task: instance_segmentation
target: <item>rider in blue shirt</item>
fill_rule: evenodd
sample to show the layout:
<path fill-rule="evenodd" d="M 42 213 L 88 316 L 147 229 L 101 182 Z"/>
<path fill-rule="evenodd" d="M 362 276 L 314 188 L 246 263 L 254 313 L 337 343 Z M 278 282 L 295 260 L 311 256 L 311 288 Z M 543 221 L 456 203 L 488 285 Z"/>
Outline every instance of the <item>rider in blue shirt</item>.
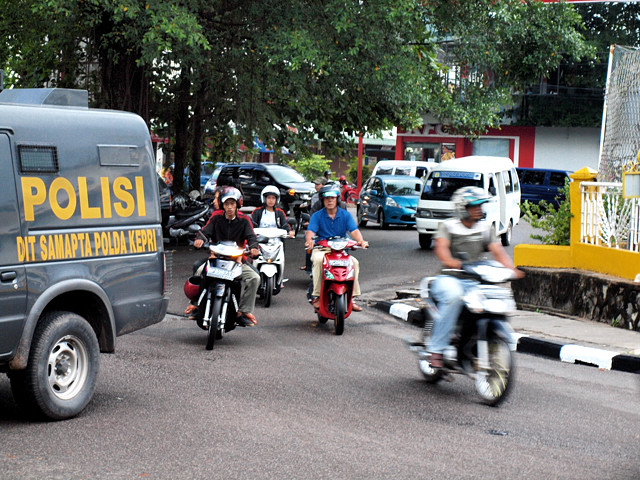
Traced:
<path fill-rule="evenodd" d="M 323 240 L 337 236 L 345 236 L 349 232 L 352 238 L 364 249 L 369 245 L 363 238 L 351 214 L 344 209 L 338 207 L 339 192 L 333 185 L 327 185 L 320 190 L 319 194 L 325 208 L 323 208 L 312 215 L 305 236 L 305 248 L 312 249 L 315 243 L 313 237 L 317 235 L 318 240 Z M 320 292 L 323 258 L 330 249 L 314 249 L 311 258 L 313 266 L 313 287 L 314 306 L 316 306 Z M 354 267 L 354 274 L 353 297 L 361 295 L 359 283 L 359 263 L 356 258 L 352 256 Z M 362 308 L 353 303 L 352 310 L 361 312 Z"/>

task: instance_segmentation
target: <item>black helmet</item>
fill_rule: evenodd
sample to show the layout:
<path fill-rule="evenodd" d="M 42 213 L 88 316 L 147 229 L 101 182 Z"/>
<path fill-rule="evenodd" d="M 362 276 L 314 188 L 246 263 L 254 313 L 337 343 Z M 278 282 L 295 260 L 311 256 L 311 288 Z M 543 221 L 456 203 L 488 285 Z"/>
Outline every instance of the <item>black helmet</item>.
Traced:
<path fill-rule="evenodd" d="M 325 170 L 323 175 L 325 176 L 329 175 L 327 176 L 330 176 L 332 172 L 329 170 Z"/>
<path fill-rule="evenodd" d="M 318 193 L 320 198 L 335 197 L 339 197 L 340 193 L 339 191 L 334 184 L 329 184 L 324 186 L 320 189 Z"/>

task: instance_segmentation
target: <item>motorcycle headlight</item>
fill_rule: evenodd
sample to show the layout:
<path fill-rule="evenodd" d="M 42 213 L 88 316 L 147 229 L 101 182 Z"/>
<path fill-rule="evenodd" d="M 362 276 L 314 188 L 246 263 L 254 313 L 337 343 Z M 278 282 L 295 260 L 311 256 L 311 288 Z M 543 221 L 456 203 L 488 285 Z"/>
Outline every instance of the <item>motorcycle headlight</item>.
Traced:
<path fill-rule="evenodd" d="M 399 207 L 398 203 L 392 198 L 388 196 L 385 202 L 386 206 L 393 207 Z"/>

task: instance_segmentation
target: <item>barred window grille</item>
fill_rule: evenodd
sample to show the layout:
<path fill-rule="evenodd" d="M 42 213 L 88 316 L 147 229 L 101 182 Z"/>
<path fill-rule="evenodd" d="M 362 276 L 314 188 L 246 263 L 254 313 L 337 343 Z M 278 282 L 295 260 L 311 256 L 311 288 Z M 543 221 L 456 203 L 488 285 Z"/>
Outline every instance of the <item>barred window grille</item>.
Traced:
<path fill-rule="evenodd" d="M 59 170 L 59 166 L 57 150 L 56 146 L 21 145 L 18 145 L 18 156 L 20 164 L 20 169 L 22 173 L 57 173 Z"/>

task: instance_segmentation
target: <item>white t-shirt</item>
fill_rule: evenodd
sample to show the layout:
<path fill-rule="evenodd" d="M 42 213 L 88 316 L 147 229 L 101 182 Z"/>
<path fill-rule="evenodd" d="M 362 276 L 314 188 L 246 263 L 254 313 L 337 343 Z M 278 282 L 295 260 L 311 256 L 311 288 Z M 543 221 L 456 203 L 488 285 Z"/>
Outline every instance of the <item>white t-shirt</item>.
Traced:
<path fill-rule="evenodd" d="M 265 209 L 262 214 L 262 215 L 259 227 L 262 228 L 272 228 L 270 227 L 276 228 L 277 226 L 276 220 L 275 211 L 271 212 Z"/>

